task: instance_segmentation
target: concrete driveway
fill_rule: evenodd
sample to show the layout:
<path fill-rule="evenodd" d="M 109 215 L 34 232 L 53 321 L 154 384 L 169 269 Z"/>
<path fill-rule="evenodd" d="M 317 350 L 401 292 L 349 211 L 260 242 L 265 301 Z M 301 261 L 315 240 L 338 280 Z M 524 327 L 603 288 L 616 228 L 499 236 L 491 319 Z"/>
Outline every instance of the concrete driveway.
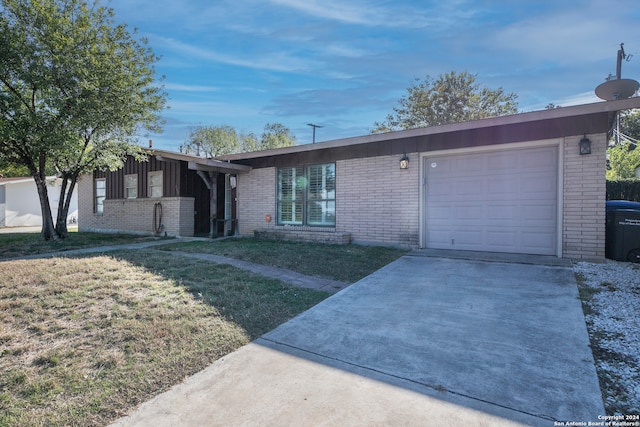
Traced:
<path fill-rule="evenodd" d="M 571 268 L 413 256 L 405 256 L 330 298 L 151 401 L 115 424 L 120 426 L 273 425 L 413 425 L 470 426 L 522 425 L 553 426 L 555 421 L 595 422 L 604 410 L 573 273 Z"/>

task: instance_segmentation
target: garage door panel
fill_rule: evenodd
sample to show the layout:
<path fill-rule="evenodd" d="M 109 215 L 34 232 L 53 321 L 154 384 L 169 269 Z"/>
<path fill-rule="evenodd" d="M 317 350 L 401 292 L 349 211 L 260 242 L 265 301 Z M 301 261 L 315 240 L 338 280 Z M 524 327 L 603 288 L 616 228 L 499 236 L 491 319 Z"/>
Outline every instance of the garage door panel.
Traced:
<path fill-rule="evenodd" d="M 472 197 L 483 191 L 484 186 L 482 181 L 475 180 L 471 179 L 464 179 L 459 181 L 455 185 L 455 194 L 461 196 L 468 197 Z"/>
<path fill-rule="evenodd" d="M 479 205 L 464 205 L 458 206 L 454 209 L 454 219 L 459 221 L 470 220 L 476 221 L 481 220 L 485 217 L 485 211 L 483 206 Z"/>
<path fill-rule="evenodd" d="M 507 251 L 513 252 L 518 248 L 516 243 L 518 238 L 517 233 L 513 232 L 497 231 L 493 231 L 487 233 L 486 239 L 489 251 L 497 252 L 498 251 L 504 252 Z"/>
<path fill-rule="evenodd" d="M 530 250 L 530 253 L 535 253 L 536 250 L 543 250 L 550 246 L 555 244 L 555 234 L 544 230 L 532 230 L 527 232 L 523 232 L 523 237 L 524 247 Z"/>
<path fill-rule="evenodd" d="M 430 191 L 430 197 L 434 199 L 440 198 L 444 200 L 448 200 L 450 195 L 453 191 L 453 183 L 448 181 L 438 180 L 430 180 L 432 189 Z"/>
<path fill-rule="evenodd" d="M 557 213 L 558 147 L 541 147 L 518 150 L 427 158 L 425 164 L 426 192 L 425 211 L 426 246 L 436 248 L 542 254 L 556 254 L 557 230 Z"/>
<path fill-rule="evenodd" d="M 503 152 L 501 153 L 495 153 L 487 160 L 488 170 L 500 173 L 501 172 L 510 172 L 520 168 L 520 164 L 519 156 L 511 152 Z"/>
<path fill-rule="evenodd" d="M 487 213 L 488 221 L 493 221 L 510 220 L 514 221 L 517 220 L 520 209 L 517 207 L 510 205 L 501 204 L 497 205 L 487 206 Z"/>
<path fill-rule="evenodd" d="M 428 247 L 443 247 L 451 244 L 451 230 L 443 228 L 439 229 L 435 229 L 432 233 L 429 234 Z"/>
<path fill-rule="evenodd" d="M 459 249 L 465 247 L 473 248 L 477 248 L 483 245 L 483 232 L 480 230 L 470 228 L 460 227 L 456 233 L 456 237 L 452 243 Z"/>
<path fill-rule="evenodd" d="M 555 204 L 546 203 L 536 204 L 530 203 L 526 203 L 528 204 L 523 204 L 523 208 L 520 216 L 524 221 L 531 222 L 530 226 L 531 225 L 536 225 L 535 222 L 542 222 L 547 223 L 555 220 L 556 214 L 556 209 Z"/>
<path fill-rule="evenodd" d="M 551 151 L 540 150 L 529 152 L 526 156 L 520 157 L 520 165 L 523 170 L 532 169 L 536 171 L 542 171 L 555 172 L 557 169 L 557 154 Z"/>
<path fill-rule="evenodd" d="M 486 165 L 481 156 L 469 156 L 465 158 L 455 158 L 452 162 L 448 163 L 450 170 L 459 173 L 463 176 L 468 176 L 482 174 L 486 171 Z"/>
<path fill-rule="evenodd" d="M 505 198 L 504 197 L 505 194 L 511 194 L 519 192 L 521 187 L 520 182 L 516 180 L 510 179 L 508 175 L 497 177 L 488 184 L 486 193 L 495 197 Z"/>
<path fill-rule="evenodd" d="M 554 192 L 557 185 L 555 176 L 536 176 L 533 174 L 527 174 L 524 178 L 520 180 L 522 192 L 528 194 L 542 193 L 546 195 L 550 192 Z"/>
<path fill-rule="evenodd" d="M 429 209 L 429 223 L 435 224 L 436 222 L 440 221 L 440 222 L 444 221 L 447 223 L 449 223 L 452 216 L 452 207 L 447 205 L 442 206 L 434 206 Z"/>

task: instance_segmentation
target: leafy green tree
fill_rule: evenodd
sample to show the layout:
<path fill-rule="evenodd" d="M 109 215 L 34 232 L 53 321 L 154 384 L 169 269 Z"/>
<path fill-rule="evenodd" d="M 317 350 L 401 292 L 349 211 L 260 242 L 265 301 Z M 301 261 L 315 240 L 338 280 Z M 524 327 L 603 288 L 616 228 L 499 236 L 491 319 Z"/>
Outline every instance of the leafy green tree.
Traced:
<path fill-rule="evenodd" d="M 201 126 L 192 130 L 190 134 L 188 142 L 181 146 L 181 150 L 189 154 L 197 154 L 202 156 L 211 157 L 227 154 L 237 153 L 240 149 L 240 144 L 238 136 L 234 128 L 227 125 L 222 125 L 218 126 Z"/>
<path fill-rule="evenodd" d="M 406 129 L 441 125 L 517 113 L 517 95 L 513 93 L 505 93 L 502 88 L 494 89 L 482 87 L 476 81 L 476 75 L 465 72 L 458 73 L 452 71 L 439 76 L 436 80 L 427 75 L 423 80 L 418 79 L 407 89 L 407 93 L 398 102 L 398 106 L 393 109 L 394 113 L 387 116 L 385 121 L 375 123 L 372 133 L 378 133 Z"/>
<path fill-rule="evenodd" d="M 242 135 L 240 139 L 241 151 L 244 152 L 249 152 L 258 151 L 260 146 L 258 139 L 254 133 L 250 132 L 250 133 Z"/>
<path fill-rule="evenodd" d="M 160 132 L 160 115 L 165 103 L 165 93 L 155 80 L 154 64 L 158 59 L 146 45 L 146 39 L 136 40 L 125 25 L 114 25 L 112 9 L 101 6 L 97 0 L 89 4 L 82 0 L 0 0 L 0 141 L 0 155 L 10 164 L 26 166 L 37 186 L 43 219 L 42 238 L 46 240 L 67 237 L 66 219 L 73 191 L 80 175 L 98 169 L 118 169 L 129 154 L 144 158 L 143 149 L 136 144 L 135 135 L 143 129 Z M 52 219 L 45 179 L 49 165 L 55 169 L 63 181 L 55 228 Z"/>
<path fill-rule="evenodd" d="M 259 149 L 264 150 L 292 146 L 296 145 L 296 138 L 287 127 L 279 123 L 267 123 L 261 136 L 260 146 Z"/>
<path fill-rule="evenodd" d="M 0 178 L 21 177 L 30 176 L 29 170 L 26 166 L 22 165 L 17 165 L 10 162 L 0 156 Z"/>
<path fill-rule="evenodd" d="M 607 169 L 606 176 L 607 180 L 636 179 L 636 168 L 640 167 L 640 149 L 637 148 L 640 140 L 640 110 L 631 110 L 621 114 L 620 121 L 620 136 L 616 142 L 615 138 L 607 150 Z"/>

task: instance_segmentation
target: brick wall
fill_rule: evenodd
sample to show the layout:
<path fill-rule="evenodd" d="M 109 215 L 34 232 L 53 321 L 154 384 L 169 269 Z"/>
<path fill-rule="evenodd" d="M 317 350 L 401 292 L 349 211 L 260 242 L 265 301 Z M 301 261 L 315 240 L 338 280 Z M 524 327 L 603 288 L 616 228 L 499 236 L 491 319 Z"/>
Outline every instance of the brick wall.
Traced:
<path fill-rule="evenodd" d="M 238 174 L 237 185 L 238 215 L 238 228 L 239 234 L 246 236 L 252 236 L 255 230 L 266 228 L 272 228 L 276 221 L 276 168 L 253 169 L 249 174 Z M 271 222 L 267 223 L 264 218 L 268 213 L 271 217 Z"/>
<path fill-rule="evenodd" d="M 337 162 L 336 167 L 337 190 L 336 213 L 337 221 L 336 230 L 350 232 L 353 241 L 363 243 L 377 243 L 413 247 L 419 246 L 419 191 L 420 187 L 419 178 L 420 160 L 418 154 L 410 154 L 408 156 L 410 160 L 409 168 L 404 170 L 399 169 L 399 156 L 386 156 L 362 159 L 353 159 Z"/>
<path fill-rule="evenodd" d="M 293 233 L 297 231 L 324 233 L 336 232 L 349 234 L 353 242 L 383 244 L 411 247 L 418 247 L 419 223 L 419 158 L 417 154 L 409 154 L 410 162 L 409 169 L 403 170 L 399 169 L 399 156 L 386 156 L 373 158 L 345 160 L 336 162 L 336 229 L 305 227 L 280 227 L 276 225 L 276 168 L 253 169 L 250 174 L 240 175 L 238 181 L 238 206 L 239 230 L 242 235 L 253 235 L 254 231 L 268 230 Z M 273 218 L 269 224 L 264 220 L 267 213 Z"/>
<path fill-rule="evenodd" d="M 592 155 L 579 155 L 579 141 L 584 136 L 566 137 L 564 143 L 564 168 L 563 223 L 562 228 L 563 238 L 562 257 L 566 258 L 592 260 L 602 260 L 605 255 L 605 241 L 606 163 L 606 149 L 607 145 L 606 134 L 586 135 L 591 141 Z"/>
<path fill-rule="evenodd" d="M 93 180 L 91 175 L 85 175 L 78 182 L 79 209 L 78 220 L 79 231 L 116 232 L 129 232 L 139 234 L 155 234 L 154 215 L 156 203 L 161 203 L 162 209 L 161 223 L 163 227 L 160 233 L 172 236 L 194 236 L 194 199 L 186 197 L 177 197 L 153 199 L 148 198 L 104 200 L 104 213 L 98 214 L 93 212 Z"/>

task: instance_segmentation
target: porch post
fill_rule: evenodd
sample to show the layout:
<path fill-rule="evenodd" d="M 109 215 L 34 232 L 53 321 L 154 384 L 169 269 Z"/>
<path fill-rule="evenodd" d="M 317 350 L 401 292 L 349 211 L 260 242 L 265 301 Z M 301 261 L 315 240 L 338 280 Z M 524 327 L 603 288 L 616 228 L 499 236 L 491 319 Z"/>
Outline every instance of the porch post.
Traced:
<path fill-rule="evenodd" d="M 216 237 L 217 204 L 217 172 L 209 171 L 208 174 L 201 170 L 196 171 L 206 185 L 210 192 L 210 226 L 209 237 L 212 238 Z"/>

